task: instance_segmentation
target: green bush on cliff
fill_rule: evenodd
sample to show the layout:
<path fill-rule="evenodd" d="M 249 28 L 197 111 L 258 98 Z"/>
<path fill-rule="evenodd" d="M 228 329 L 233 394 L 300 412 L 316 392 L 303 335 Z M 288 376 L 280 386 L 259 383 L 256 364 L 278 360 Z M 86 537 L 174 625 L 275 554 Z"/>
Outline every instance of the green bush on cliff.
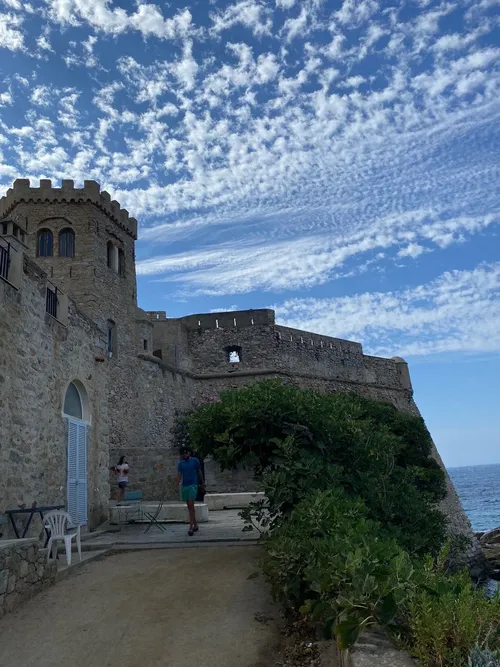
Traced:
<path fill-rule="evenodd" d="M 248 525 L 263 529 L 265 553 L 262 566 L 274 594 L 287 611 L 308 615 L 312 622 L 321 624 L 327 637 L 335 635 L 342 650 L 352 646 L 364 628 L 376 623 L 387 627 L 424 667 L 495 667 L 493 651 L 500 645 L 500 598 L 489 600 L 473 586 L 468 573 L 448 573 L 449 545 L 445 541 L 445 519 L 435 506 L 446 494 L 445 475 L 431 455 L 433 443 L 422 419 L 398 411 L 390 405 L 344 393 L 326 395 L 267 380 L 241 390 L 222 393 L 220 401 L 203 406 L 184 419 L 179 431 L 203 455 L 212 455 L 224 469 L 244 466 L 252 468 L 268 499 L 253 504 L 242 513 Z"/>
<path fill-rule="evenodd" d="M 445 496 L 444 474 L 431 455 L 432 441 L 422 419 L 398 411 L 390 405 L 345 393 L 323 394 L 270 380 L 254 384 L 241 390 L 224 392 L 218 402 L 202 406 L 188 418 L 189 434 L 192 445 L 205 455 L 212 455 L 225 470 L 238 466 L 252 466 L 268 498 L 272 522 L 288 516 L 294 507 L 311 492 L 340 487 L 352 498 L 363 500 L 367 517 L 380 523 L 388 538 L 393 538 L 411 553 L 437 552 L 444 540 L 445 520 L 434 504 Z M 258 514 L 259 506 L 253 508 Z"/>

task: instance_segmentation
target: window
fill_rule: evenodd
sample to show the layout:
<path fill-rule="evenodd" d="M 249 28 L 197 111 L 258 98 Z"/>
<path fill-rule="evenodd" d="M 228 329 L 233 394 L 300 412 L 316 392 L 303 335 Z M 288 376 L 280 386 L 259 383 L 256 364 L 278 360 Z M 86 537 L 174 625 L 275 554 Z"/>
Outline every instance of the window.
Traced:
<path fill-rule="evenodd" d="M 69 257 L 71 258 L 75 256 L 75 235 L 72 229 L 67 228 L 62 230 L 59 235 L 59 256 L 64 257 Z"/>
<path fill-rule="evenodd" d="M 241 362 L 241 347 L 237 346 L 233 346 L 231 347 L 227 347 L 226 349 L 227 357 L 227 361 L 232 364 Z"/>
<path fill-rule="evenodd" d="M 107 346 L 108 358 L 110 359 L 117 356 L 117 344 L 116 325 L 114 321 L 108 319 L 107 324 Z"/>
<path fill-rule="evenodd" d="M 147 351 L 148 347 L 148 341 L 147 339 L 143 339 L 143 346 L 145 351 Z"/>
<path fill-rule="evenodd" d="M 69 384 L 65 397 L 64 402 L 64 406 L 63 410 L 66 415 L 79 419 L 83 419 L 83 411 L 82 402 L 81 398 L 80 393 L 75 384 L 73 382 Z"/>
<path fill-rule="evenodd" d="M 41 230 L 38 236 L 37 255 L 40 257 L 51 257 L 53 254 L 53 233 L 49 230 Z"/>
<path fill-rule="evenodd" d="M 125 267 L 125 255 L 123 250 L 119 248 L 118 253 L 118 271 L 119 275 L 124 275 Z"/>
<path fill-rule="evenodd" d="M 114 261 L 114 247 L 112 242 L 108 240 L 107 247 L 107 265 L 109 268 L 113 268 Z"/>

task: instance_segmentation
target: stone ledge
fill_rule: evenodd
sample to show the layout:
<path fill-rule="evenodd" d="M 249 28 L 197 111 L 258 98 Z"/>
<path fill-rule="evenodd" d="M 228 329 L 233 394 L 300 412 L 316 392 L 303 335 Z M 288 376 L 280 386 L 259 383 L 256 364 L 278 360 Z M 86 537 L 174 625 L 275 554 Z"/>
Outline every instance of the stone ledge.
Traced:
<path fill-rule="evenodd" d="M 120 523 L 120 513 L 121 515 L 121 523 L 125 523 L 129 520 L 139 523 L 148 523 L 150 519 L 142 515 L 145 511 L 154 515 L 159 503 L 149 502 L 140 504 L 141 509 L 140 513 L 135 505 L 121 506 L 121 510 L 119 513 L 117 505 L 110 505 L 109 510 L 110 523 L 115 524 Z M 189 517 L 187 508 L 185 504 L 177 503 L 164 503 L 157 519 L 160 522 L 170 521 L 172 522 L 189 523 Z M 199 523 L 204 523 L 209 521 L 209 510 L 207 504 L 203 503 L 195 503 L 196 517 Z M 125 519 L 125 515 L 130 518 Z"/>
<path fill-rule="evenodd" d="M 264 499 L 266 495 L 262 492 L 237 492 L 233 493 L 222 493 L 206 494 L 204 500 L 208 507 L 209 511 L 218 511 L 228 509 L 239 509 L 247 507 L 251 503 Z"/>

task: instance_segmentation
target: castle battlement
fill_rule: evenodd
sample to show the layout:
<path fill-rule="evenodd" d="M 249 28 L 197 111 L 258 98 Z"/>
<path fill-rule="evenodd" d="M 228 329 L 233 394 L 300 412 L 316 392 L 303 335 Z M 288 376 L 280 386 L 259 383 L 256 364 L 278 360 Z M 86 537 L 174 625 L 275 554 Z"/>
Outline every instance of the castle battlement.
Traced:
<path fill-rule="evenodd" d="M 19 202 L 48 203 L 56 202 L 75 203 L 90 202 L 96 206 L 128 234 L 135 239 L 137 238 L 137 220 L 129 215 L 128 211 L 120 206 L 119 202 L 111 199 L 110 194 L 106 191 L 101 191 L 100 186 L 95 180 L 85 180 L 83 188 L 74 188 L 74 180 L 62 180 L 62 186 L 58 188 L 52 186 L 52 181 L 47 179 L 41 179 L 38 187 L 31 187 L 30 179 L 16 179 L 13 185 L 0 200 L 0 219 L 7 217 Z"/>
<path fill-rule="evenodd" d="M 274 325 L 275 321 L 275 314 L 273 310 L 267 309 L 254 309 L 256 310 L 233 311 L 227 311 L 189 315 L 178 319 L 188 330 L 225 329 L 246 327 L 250 327 L 256 325 L 265 326 Z"/>

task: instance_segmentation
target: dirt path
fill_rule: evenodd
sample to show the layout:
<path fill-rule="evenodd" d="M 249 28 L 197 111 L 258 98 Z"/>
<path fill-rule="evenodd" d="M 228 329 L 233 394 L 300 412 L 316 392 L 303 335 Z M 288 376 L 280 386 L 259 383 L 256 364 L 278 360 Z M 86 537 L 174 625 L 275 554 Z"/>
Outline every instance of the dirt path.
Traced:
<path fill-rule="evenodd" d="M 261 578 L 247 580 L 248 575 L 257 568 L 258 551 L 256 547 L 214 547 L 144 551 L 119 554 L 83 567 L 79 572 L 34 598 L 17 611 L 0 620 L 0 665 L 16 667 L 271 667 L 274 663 L 273 656 L 279 642 L 279 633 L 273 621 L 263 622 L 255 619 L 255 615 L 277 616 L 269 600 L 267 588 Z"/>

